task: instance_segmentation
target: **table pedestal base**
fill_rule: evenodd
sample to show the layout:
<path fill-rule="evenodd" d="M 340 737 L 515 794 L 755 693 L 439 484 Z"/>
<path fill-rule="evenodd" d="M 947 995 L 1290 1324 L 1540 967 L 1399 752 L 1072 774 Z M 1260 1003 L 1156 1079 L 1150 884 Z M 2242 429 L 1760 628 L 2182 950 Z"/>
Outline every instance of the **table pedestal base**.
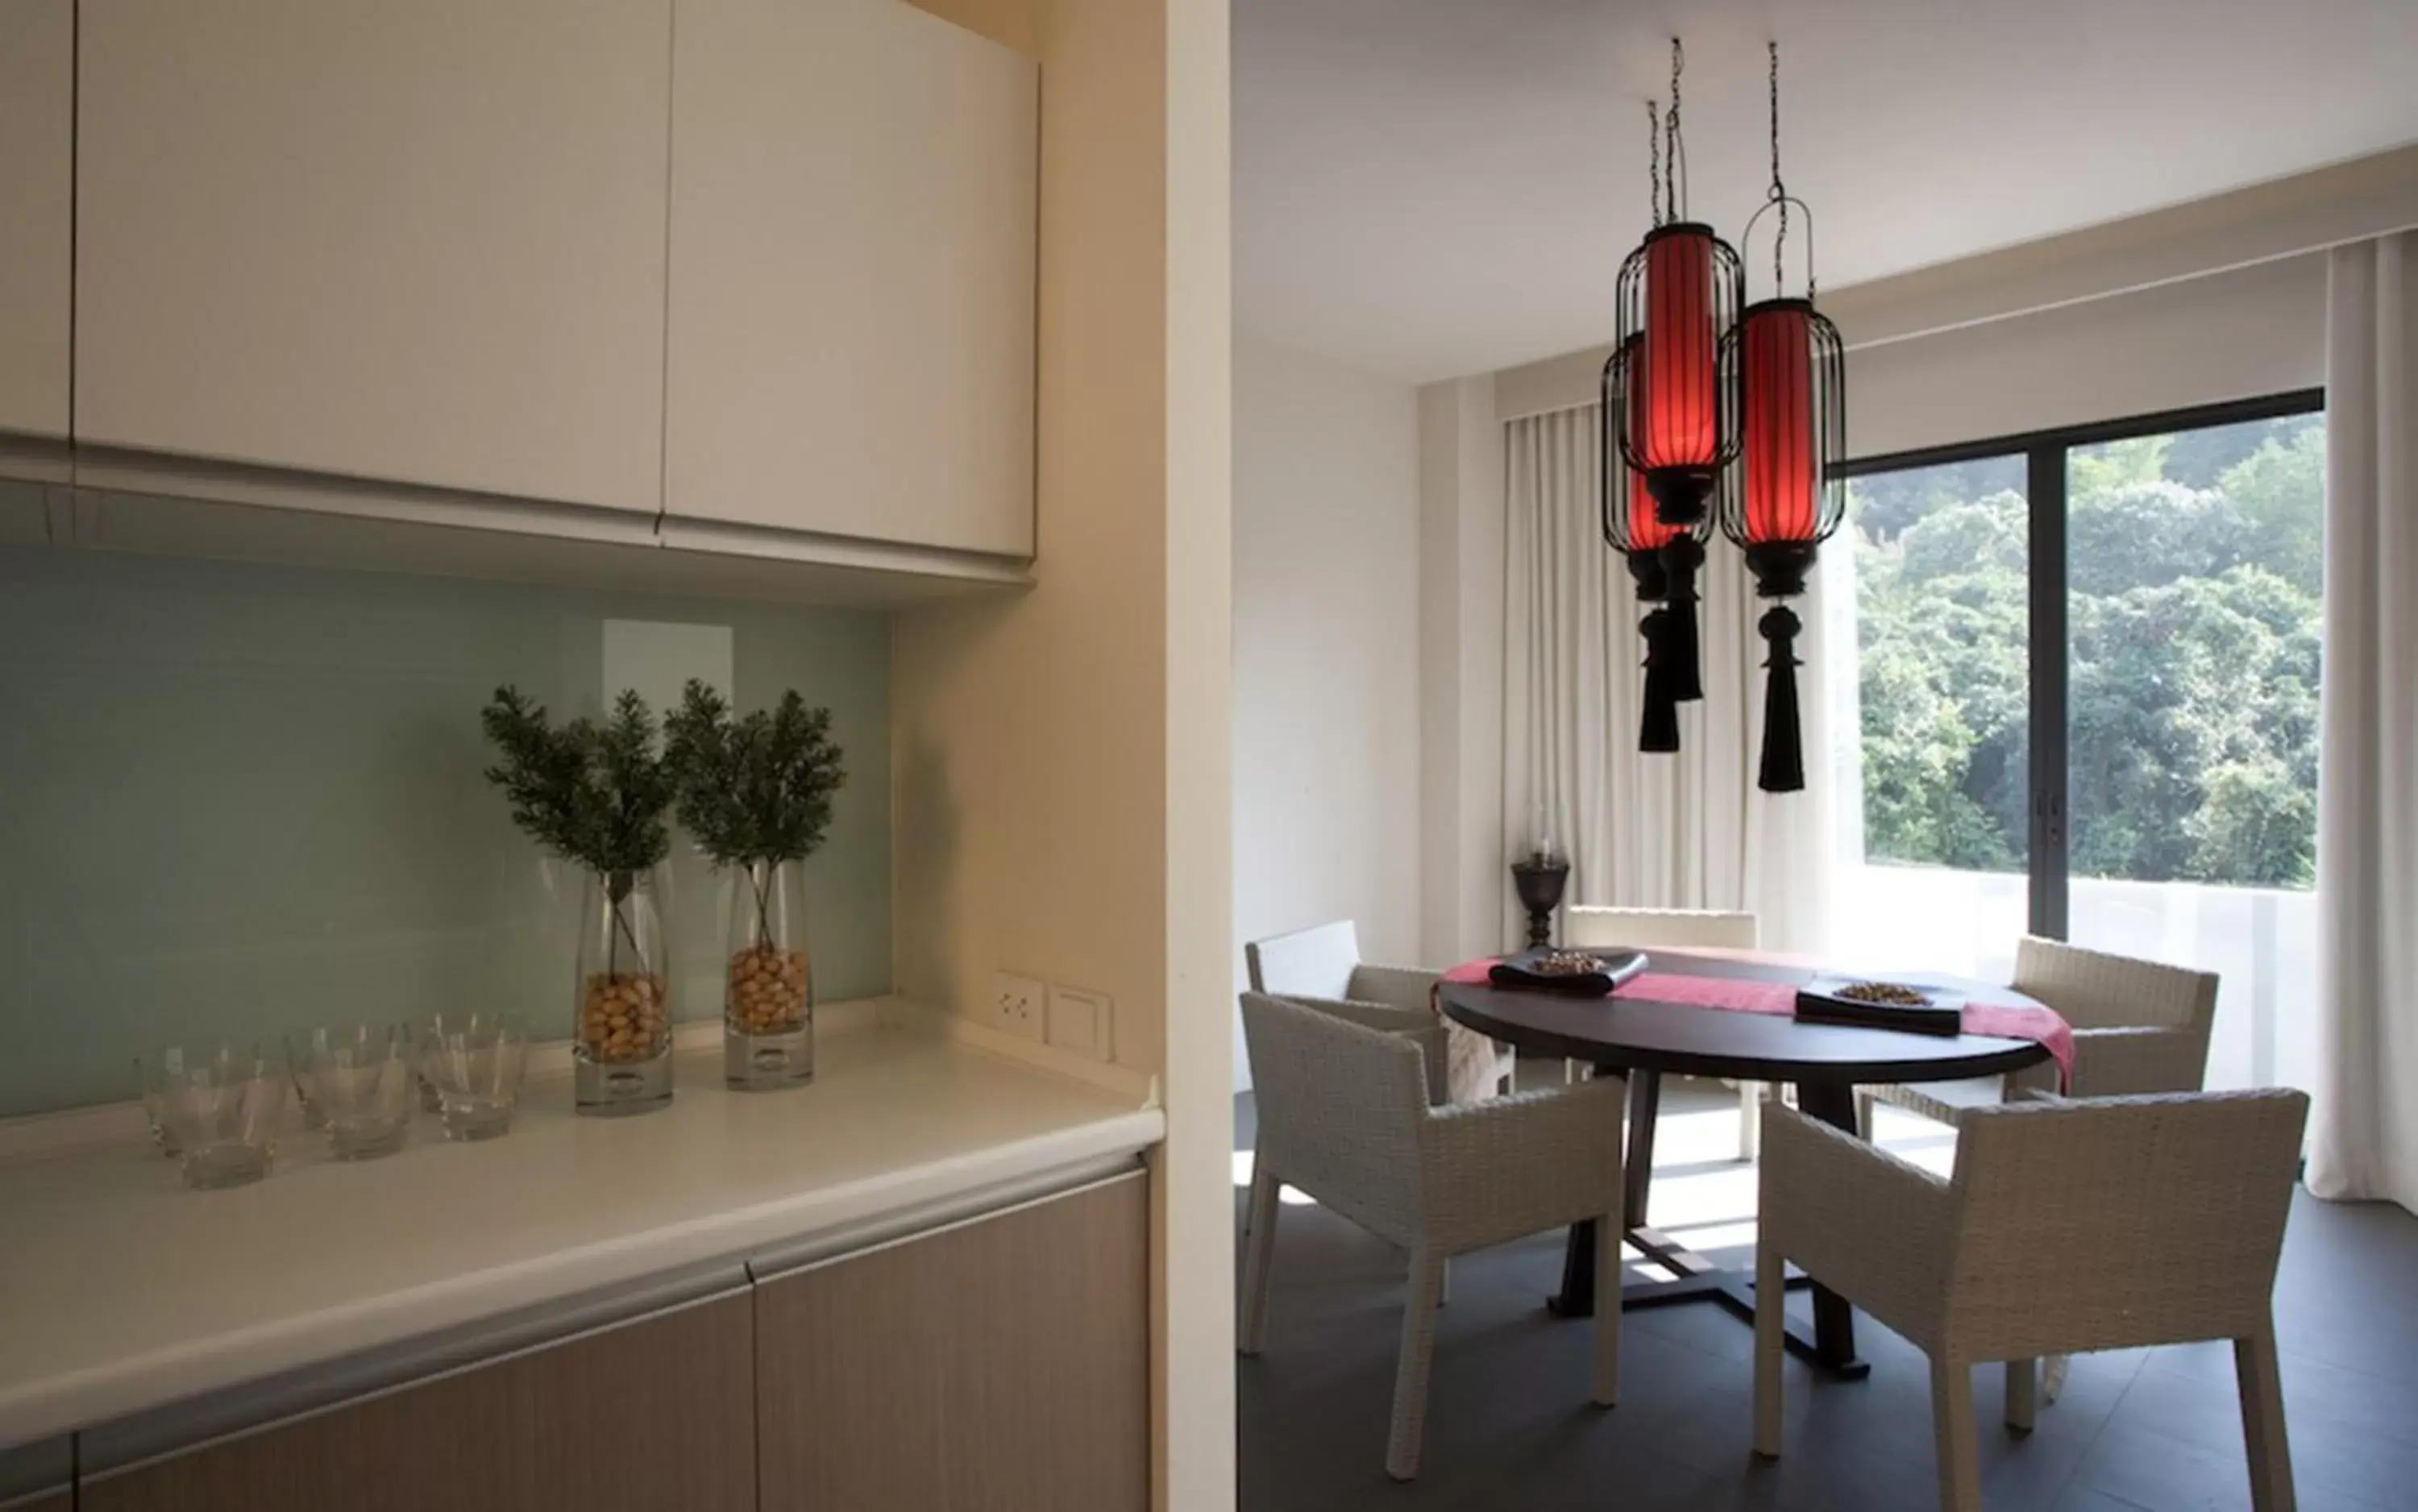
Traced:
<path fill-rule="evenodd" d="M 1645 1223 L 1660 1077 L 1657 1072 L 1629 1071 L 1629 1132 L 1624 1197 L 1628 1243 L 1643 1254 L 1646 1264 L 1670 1273 L 1668 1278 L 1625 1281 L 1619 1304 L 1625 1311 L 1712 1298 L 1751 1323 L 1756 1315 L 1752 1270 L 1727 1270 Z M 1836 1380 L 1861 1380 L 1871 1367 L 1855 1353 L 1852 1310 L 1845 1300 L 1791 1268 L 1787 1287 L 1814 1287 L 1815 1321 L 1812 1331 L 1792 1318 L 1783 1324 L 1785 1348 Z M 1568 1233 L 1562 1291 L 1547 1301 L 1555 1317 L 1591 1317 L 1595 1307 L 1594 1268 L 1598 1224 L 1575 1224 Z M 1853 1131 L 1852 1088 L 1807 1083 L 1799 1085 L 1799 1107 L 1812 1116 Z M 1605 1067 L 1598 1075 L 1621 1075 L 1620 1069 Z"/>
<path fill-rule="evenodd" d="M 1755 1291 L 1752 1269 L 1726 1269 L 1650 1227 L 1629 1232 L 1628 1244 L 1644 1253 L 1645 1263 L 1672 1273 L 1668 1277 L 1628 1280 L 1622 1286 L 1620 1305 L 1625 1312 L 1705 1300 L 1717 1301 L 1751 1325 L 1756 1314 Z M 1548 1298 L 1548 1310 L 1558 1318 L 1591 1318 L 1597 1304 L 1592 1284 L 1596 1225 L 1575 1225 L 1569 1233 L 1563 1291 Z M 1844 1381 L 1861 1380 L 1869 1374 L 1870 1365 L 1859 1357 L 1833 1359 L 1825 1353 L 1814 1330 L 1792 1317 L 1783 1322 L 1783 1344 L 1788 1351 L 1832 1378 Z M 1791 1266 L 1785 1285 L 1793 1291 L 1813 1286 L 1813 1279 Z"/>

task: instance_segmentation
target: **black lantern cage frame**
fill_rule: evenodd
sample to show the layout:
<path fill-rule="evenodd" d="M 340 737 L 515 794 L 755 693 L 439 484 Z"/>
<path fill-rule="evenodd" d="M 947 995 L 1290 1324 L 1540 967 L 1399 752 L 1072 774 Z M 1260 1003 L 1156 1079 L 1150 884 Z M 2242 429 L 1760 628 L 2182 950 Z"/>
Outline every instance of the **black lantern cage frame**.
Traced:
<path fill-rule="evenodd" d="M 1754 450 L 1746 430 L 1755 422 L 1752 410 L 1741 405 L 1738 452 L 1722 468 L 1716 512 L 1723 536 L 1742 550 L 1762 598 L 1783 598 L 1804 593 L 1819 545 L 1843 523 L 1846 506 L 1846 481 L 1841 469 L 1845 458 L 1845 394 L 1844 342 L 1836 326 L 1806 298 L 1773 298 L 1748 307 L 1741 318 L 1723 337 L 1721 360 L 1725 382 L 1743 394 L 1747 323 L 1757 313 L 1788 308 L 1803 312 L 1809 347 L 1808 431 L 1816 499 L 1812 532 L 1799 539 L 1757 542 L 1749 534 L 1747 474 Z"/>
<path fill-rule="evenodd" d="M 1615 353 L 1642 353 L 1644 363 L 1654 359 L 1645 344 L 1650 314 L 1648 268 L 1655 245 L 1676 236 L 1702 236 L 1710 245 L 1710 273 L 1705 292 L 1709 338 L 1715 348 L 1706 355 L 1714 371 L 1712 428 L 1716 448 L 1706 468 L 1656 468 L 1645 466 L 1643 439 L 1634 434 L 1628 404 L 1606 409 L 1624 465 L 1645 476 L 1663 523 L 1691 531 L 1705 518 L 1721 471 L 1737 456 L 1740 393 L 1735 374 L 1723 374 L 1718 345 L 1734 328 L 1745 302 L 1745 271 L 1738 252 L 1705 222 L 1676 221 L 1654 226 L 1623 263 L 1615 283 Z M 1635 363 L 1627 363 L 1629 380 L 1636 380 Z"/>

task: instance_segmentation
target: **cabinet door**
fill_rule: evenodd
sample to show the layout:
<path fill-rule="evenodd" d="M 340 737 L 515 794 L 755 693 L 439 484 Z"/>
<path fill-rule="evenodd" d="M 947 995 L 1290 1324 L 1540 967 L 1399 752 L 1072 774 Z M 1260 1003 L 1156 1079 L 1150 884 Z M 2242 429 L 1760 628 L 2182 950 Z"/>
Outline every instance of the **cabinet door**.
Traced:
<path fill-rule="evenodd" d="M 0 430 L 64 438 L 69 433 L 73 130 L 74 0 L 5 0 L 0 6 Z"/>
<path fill-rule="evenodd" d="M 1032 556 L 1038 69 L 1032 61 L 896 0 L 681 0 L 675 59 L 666 508 L 673 515 L 1020 557 Z"/>
<path fill-rule="evenodd" d="M 757 1290 L 760 1488 L 762 1512 L 812 1512 L 843 1507 L 912 1507 L 939 1512 L 1033 1508 L 1063 1512 L 1137 1512 L 1150 1502 L 1146 1182 L 1137 1176 L 761 1283 Z"/>
<path fill-rule="evenodd" d="M 82 0 L 77 221 L 76 431 L 79 441 L 650 512 L 659 507 L 671 0 Z"/>
<path fill-rule="evenodd" d="M 262 1508 L 344 1508 L 348 1512 L 753 1512 L 755 1502 L 751 1299 L 743 1292 L 709 1301 L 332 1409 L 157 1461 L 87 1479 L 80 1487 L 81 1512 L 255 1512 Z"/>

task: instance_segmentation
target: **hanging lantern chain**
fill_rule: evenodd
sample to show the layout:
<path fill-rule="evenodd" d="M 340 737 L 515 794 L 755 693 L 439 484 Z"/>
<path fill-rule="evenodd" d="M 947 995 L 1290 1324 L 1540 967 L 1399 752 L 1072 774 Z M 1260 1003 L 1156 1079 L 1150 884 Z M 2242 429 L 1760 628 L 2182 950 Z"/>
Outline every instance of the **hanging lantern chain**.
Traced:
<path fill-rule="evenodd" d="M 1665 124 L 1669 169 L 1666 183 L 1666 220 L 1675 223 L 1682 220 L 1686 209 L 1684 145 L 1681 134 L 1681 74 L 1685 64 L 1681 39 L 1675 35 L 1672 45 L 1671 96 Z"/>
<path fill-rule="evenodd" d="M 1650 223 L 1657 228 L 1663 223 L 1663 195 L 1660 145 L 1660 109 L 1657 101 L 1649 99 L 1645 102 L 1649 123 L 1649 149 L 1650 181 L 1649 205 Z"/>
<path fill-rule="evenodd" d="M 1740 245 L 1750 246 L 1756 226 L 1767 214 L 1777 213 L 1776 234 L 1773 245 L 1774 298 L 1783 296 L 1785 243 L 1791 229 L 1791 209 L 1800 212 L 1806 274 L 1805 300 L 1814 300 L 1817 291 L 1814 262 L 1814 218 L 1805 201 L 1788 191 L 1782 174 L 1780 141 L 1779 56 L 1777 41 L 1768 43 L 1769 58 L 1769 117 L 1771 177 L 1765 202 L 1750 219 Z"/>
<path fill-rule="evenodd" d="M 1780 151 L 1779 61 L 1777 41 L 1768 42 L 1771 181 L 1768 198 L 1780 207 L 1774 248 L 1774 290 L 1776 296 L 1783 290 L 1783 252 L 1788 230 L 1788 200 L 1782 176 Z M 1809 266 L 1809 298 L 1811 295 L 1811 271 Z"/>

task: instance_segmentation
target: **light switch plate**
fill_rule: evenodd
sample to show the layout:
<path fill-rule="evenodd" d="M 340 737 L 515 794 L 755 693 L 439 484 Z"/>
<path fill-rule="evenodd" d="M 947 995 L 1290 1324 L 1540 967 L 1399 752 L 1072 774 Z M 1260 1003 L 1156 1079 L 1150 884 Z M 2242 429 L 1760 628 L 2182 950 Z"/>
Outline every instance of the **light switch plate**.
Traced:
<path fill-rule="evenodd" d="M 1105 1061 L 1112 1060 L 1113 1000 L 1106 994 L 1058 985 L 1050 989 L 1048 1017 L 1048 1044 Z"/>
<path fill-rule="evenodd" d="M 1004 1032 L 1041 1043 L 1047 1039 L 1047 985 L 1039 980 L 1002 971 L 995 973 L 991 1000 L 990 1026 Z"/>

